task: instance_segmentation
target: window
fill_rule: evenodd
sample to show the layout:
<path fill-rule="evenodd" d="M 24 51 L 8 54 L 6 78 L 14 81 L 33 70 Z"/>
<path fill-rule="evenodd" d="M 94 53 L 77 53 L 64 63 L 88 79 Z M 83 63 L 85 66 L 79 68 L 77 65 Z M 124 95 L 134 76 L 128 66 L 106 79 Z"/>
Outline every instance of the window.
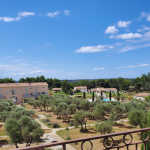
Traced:
<path fill-rule="evenodd" d="M 28 90 L 28 87 L 25 87 L 25 90 Z"/>
<path fill-rule="evenodd" d="M 40 93 L 43 95 L 46 93 L 44 92 Z"/>
<path fill-rule="evenodd" d="M 43 86 L 43 88 L 44 88 L 44 87 Z"/>
<path fill-rule="evenodd" d="M 0 96 L 1 98 L 1 93 Z"/>
<path fill-rule="evenodd" d="M 7 94 L 9 94 L 9 91 L 7 91 Z"/>
<path fill-rule="evenodd" d="M 38 92 L 35 92 L 35 95 L 38 95 Z"/>
<path fill-rule="evenodd" d="M 18 94 L 20 94 L 20 91 L 18 89 Z"/>
<path fill-rule="evenodd" d="M 35 90 L 37 90 L 37 87 L 35 87 Z"/>
<path fill-rule="evenodd" d="M 30 89 L 31 89 L 31 88 L 30 87 Z"/>
<path fill-rule="evenodd" d="M 16 90 L 12 89 L 14 90 L 11 90 L 11 95 L 15 95 L 16 94 Z"/>
<path fill-rule="evenodd" d="M 25 93 L 25 96 L 28 96 L 28 93 Z"/>

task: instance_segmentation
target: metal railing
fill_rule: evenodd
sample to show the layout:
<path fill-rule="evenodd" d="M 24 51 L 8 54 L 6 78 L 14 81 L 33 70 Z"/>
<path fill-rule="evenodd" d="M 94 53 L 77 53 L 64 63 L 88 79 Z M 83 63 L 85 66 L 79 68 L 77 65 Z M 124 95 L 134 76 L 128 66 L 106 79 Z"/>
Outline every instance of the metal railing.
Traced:
<path fill-rule="evenodd" d="M 138 145 L 142 143 L 144 143 L 144 150 L 146 150 L 146 142 L 150 142 L 149 137 L 149 132 L 150 128 L 144 128 L 142 129 L 134 130 L 123 132 L 108 134 L 98 136 L 94 136 L 90 137 L 77 139 L 69 140 L 66 141 L 53 143 L 40 145 L 28 147 L 23 148 L 13 149 L 14 150 L 44 150 L 46 148 L 60 145 L 62 146 L 62 150 L 69 150 L 67 149 L 66 148 L 66 144 L 76 143 L 77 142 L 81 142 L 81 150 L 83 150 L 83 146 L 85 143 L 86 142 L 90 142 L 91 147 L 88 149 L 91 150 L 93 149 L 93 145 L 92 140 L 98 139 L 102 139 L 103 140 L 103 144 L 104 148 L 98 150 L 103 150 L 116 149 L 118 150 L 123 147 L 126 147 L 127 150 L 129 150 L 129 148 L 131 145 L 135 145 L 135 150 L 138 150 Z M 123 145 L 114 145 L 114 141 L 113 137 L 120 136 L 122 135 L 123 136 L 122 141 Z M 132 133 L 138 133 L 139 131 L 141 140 L 140 142 L 133 143 L 133 138 Z M 127 143 L 125 138 L 128 134 L 130 137 L 130 141 Z M 147 133 L 147 138 L 145 139 L 142 138 L 143 133 Z M 111 139 L 111 143 L 108 145 L 106 145 L 108 139 Z"/>

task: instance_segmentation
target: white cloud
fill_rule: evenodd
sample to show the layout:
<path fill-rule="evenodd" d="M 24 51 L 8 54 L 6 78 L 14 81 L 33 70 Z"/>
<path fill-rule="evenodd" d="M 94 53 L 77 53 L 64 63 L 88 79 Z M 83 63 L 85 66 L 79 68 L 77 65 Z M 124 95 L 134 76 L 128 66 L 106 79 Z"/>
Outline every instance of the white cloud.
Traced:
<path fill-rule="evenodd" d="M 62 73 L 64 70 L 61 70 Z"/>
<path fill-rule="evenodd" d="M 105 31 L 105 33 L 114 33 L 118 31 L 120 31 L 114 27 L 116 26 L 109 26 Z"/>
<path fill-rule="evenodd" d="M 45 72 L 41 70 L 37 70 L 38 71 L 25 72 L 17 73 L 19 74 L 18 75 L 31 74 L 41 73 Z M 17 75 L 17 74 L 13 74 L 16 75 Z"/>
<path fill-rule="evenodd" d="M 103 70 L 107 68 L 105 68 L 95 68 L 92 70 Z"/>
<path fill-rule="evenodd" d="M 147 44 L 133 46 L 127 46 L 119 50 L 119 52 L 126 52 L 132 50 L 138 49 L 141 48 L 150 47 L 150 43 L 145 43 Z"/>
<path fill-rule="evenodd" d="M 147 37 L 148 36 L 150 36 L 150 31 L 146 33 L 143 35 Z"/>
<path fill-rule="evenodd" d="M 145 26 L 145 25 L 140 26 L 144 29 L 138 29 L 137 32 L 142 32 L 143 31 L 150 30 L 150 27 Z"/>
<path fill-rule="evenodd" d="M 120 27 L 128 27 L 128 25 L 132 22 L 130 21 L 118 21 L 117 26 Z"/>
<path fill-rule="evenodd" d="M 141 64 L 139 65 L 133 65 L 121 67 L 115 67 L 114 69 L 129 68 L 142 67 L 149 66 L 149 64 Z"/>
<path fill-rule="evenodd" d="M 124 34 L 116 35 L 116 38 L 119 39 L 128 39 L 137 38 L 141 38 L 143 36 L 141 34 L 137 33 L 133 34 L 135 33 L 126 33 Z"/>
<path fill-rule="evenodd" d="M 48 13 L 47 16 L 49 17 L 53 17 L 57 16 L 60 12 L 58 11 L 56 11 L 52 13 Z"/>
<path fill-rule="evenodd" d="M 16 59 L 11 62 L 15 62 L 26 61 L 26 59 Z"/>
<path fill-rule="evenodd" d="M 14 18 L 10 17 L 0 17 L 0 21 L 1 20 L 5 22 L 18 21 L 21 19 L 18 17 Z"/>
<path fill-rule="evenodd" d="M 141 66 L 139 67 L 149 66 L 149 64 L 142 64 L 138 66 Z"/>
<path fill-rule="evenodd" d="M 20 52 L 23 50 L 18 50 Z"/>
<path fill-rule="evenodd" d="M 84 70 L 88 70 L 90 69 L 86 69 Z"/>
<path fill-rule="evenodd" d="M 97 52 L 106 51 L 111 48 L 113 48 L 113 46 L 109 45 L 100 45 L 96 46 L 91 46 L 81 47 L 81 48 L 76 50 L 75 52 L 80 53 L 90 53 Z"/>
<path fill-rule="evenodd" d="M 64 14 L 66 15 L 69 15 L 70 10 L 69 12 L 69 10 L 64 10 Z"/>
<path fill-rule="evenodd" d="M 23 17 L 31 16 L 35 15 L 34 12 L 20 12 L 19 11 L 18 16 Z"/>
<path fill-rule="evenodd" d="M 0 17 L 0 21 L 1 20 L 5 22 L 18 21 L 23 17 L 32 16 L 30 15 L 35 15 L 34 12 L 19 12 L 18 15 L 19 16 L 14 18 L 10 17 Z"/>
<path fill-rule="evenodd" d="M 142 12 L 140 18 L 141 20 L 142 17 L 146 17 L 148 22 L 149 20 L 150 22 L 150 14 L 146 13 L 147 12 Z"/>

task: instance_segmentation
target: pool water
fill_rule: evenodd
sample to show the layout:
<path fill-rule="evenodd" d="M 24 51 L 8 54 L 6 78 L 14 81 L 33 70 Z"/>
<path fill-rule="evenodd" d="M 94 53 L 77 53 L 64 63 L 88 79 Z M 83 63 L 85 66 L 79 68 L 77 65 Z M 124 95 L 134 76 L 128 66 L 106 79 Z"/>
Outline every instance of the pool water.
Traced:
<path fill-rule="evenodd" d="M 109 99 L 102 99 L 105 101 L 109 101 Z M 101 99 L 100 98 L 100 100 L 101 100 Z"/>

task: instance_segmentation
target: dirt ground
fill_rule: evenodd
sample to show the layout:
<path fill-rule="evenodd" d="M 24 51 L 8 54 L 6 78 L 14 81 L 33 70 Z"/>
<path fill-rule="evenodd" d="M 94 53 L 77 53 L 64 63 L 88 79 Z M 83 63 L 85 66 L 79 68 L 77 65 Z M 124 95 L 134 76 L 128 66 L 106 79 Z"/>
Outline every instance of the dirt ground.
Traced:
<path fill-rule="evenodd" d="M 84 133 L 79 132 L 80 128 L 73 129 L 67 130 L 63 130 L 57 131 L 57 134 L 63 138 L 65 141 L 67 138 L 67 136 L 70 136 L 71 139 L 84 138 L 88 137 L 102 135 L 96 131 L 95 126 L 92 126 L 88 127 L 88 132 Z M 113 133 L 122 132 L 132 130 L 139 129 L 139 127 L 136 128 L 131 126 L 129 123 L 125 122 L 126 123 L 118 123 L 116 127 L 115 125 L 113 128 Z M 92 140 L 93 145 L 93 149 L 91 150 L 104 149 L 103 143 L 101 138 L 96 140 Z M 113 137 L 114 141 L 114 146 L 121 145 L 123 145 L 123 141 L 122 140 L 123 136 L 122 135 L 120 136 Z M 132 133 L 133 139 L 132 143 L 141 141 L 140 138 L 140 134 L 138 133 L 134 133 L 133 135 Z M 73 146 L 78 150 L 82 149 L 81 148 L 81 142 L 79 143 L 76 144 L 78 145 L 72 144 L 71 145 Z M 83 149 L 90 149 L 90 143 L 88 142 L 87 141 L 85 145 L 84 143 Z M 125 140 L 126 140 L 127 144 L 128 143 L 130 139 L 130 137 L 131 136 L 127 135 Z M 131 146 L 129 146 L 129 150 L 131 150 L 135 149 L 135 145 Z M 139 143 L 138 148 L 138 150 L 141 150 L 141 146 Z M 126 148 L 121 148 L 121 150 L 125 150 L 128 148 L 124 147 Z M 109 144 L 107 145 L 110 145 L 111 141 L 109 138 Z"/>

